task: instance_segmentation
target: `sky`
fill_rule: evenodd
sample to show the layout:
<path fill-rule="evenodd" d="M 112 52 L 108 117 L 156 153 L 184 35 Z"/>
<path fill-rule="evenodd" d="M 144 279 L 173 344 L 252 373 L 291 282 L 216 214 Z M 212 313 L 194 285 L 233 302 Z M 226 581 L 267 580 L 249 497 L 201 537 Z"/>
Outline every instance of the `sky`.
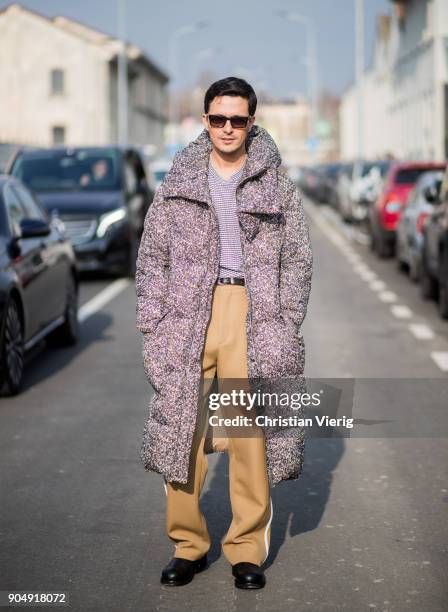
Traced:
<path fill-rule="evenodd" d="M 178 42 L 177 65 L 171 87 L 178 89 L 194 86 L 201 71 L 212 73 L 213 79 L 228 76 L 238 76 L 246 79 L 256 88 L 263 89 L 276 98 L 284 98 L 307 93 L 306 30 L 302 24 L 290 21 L 277 15 L 275 11 L 284 10 L 305 16 L 314 21 L 317 29 L 318 88 L 340 95 L 354 79 L 354 0 L 227 0 L 218 4 L 215 0 L 125 0 L 126 39 L 141 48 L 163 70 L 171 77 L 170 49 L 173 33 L 186 26 L 203 23 L 195 32 L 180 37 Z M 66 15 L 113 36 L 117 36 L 117 0 L 23 0 L 20 4 L 47 16 Z M 365 64 L 370 65 L 374 44 L 377 15 L 391 12 L 391 2 L 387 0 L 364 0 L 365 23 Z M 11 3 L 0 1 L 0 9 Z"/>

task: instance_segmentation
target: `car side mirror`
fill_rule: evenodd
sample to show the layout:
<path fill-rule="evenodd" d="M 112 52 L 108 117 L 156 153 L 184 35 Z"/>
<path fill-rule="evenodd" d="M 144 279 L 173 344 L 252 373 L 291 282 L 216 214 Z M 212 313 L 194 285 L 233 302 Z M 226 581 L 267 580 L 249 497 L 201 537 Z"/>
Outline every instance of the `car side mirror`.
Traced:
<path fill-rule="evenodd" d="M 20 221 L 20 238 L 30 238 L 35 237 L 46 236 L 50 234 L 51 230 L 50 224 L 46 221 L 41 219 L 25 218 Z"/>
<path fill-rule="evenodd" d="M 148 183 L 146 179 L 147 178 L 141 178 L 137 186 L 137 193 L 141 195 L 145 195 L 148 193 L 149 189 Z"/>
<path fill-rule="evenodd" d="M 433 204 L 437 202 L 438 200 L 438 191 L 435 185 L 430 185 L 426 187 L 425 187 L 423 191 L 423 194 L 427 202 Z"/>

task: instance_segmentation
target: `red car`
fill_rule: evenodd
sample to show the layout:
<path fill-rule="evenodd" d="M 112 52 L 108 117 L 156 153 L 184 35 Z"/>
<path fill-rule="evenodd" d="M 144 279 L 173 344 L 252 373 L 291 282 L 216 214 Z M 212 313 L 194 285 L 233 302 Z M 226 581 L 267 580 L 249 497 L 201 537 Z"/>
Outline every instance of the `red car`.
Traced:
<path fill-rule="evenodd" d="M 407 197 L 420 175 L 429 170 L 444 170 L 447 162 L 410 162 L 394 164 L 388 173 L 382 193 L 375 203 L 369 210 L 369 222 L 371 238 L 371 248 L 381 257 L 389 257 L 393 255 L 395 250 L 396 228 L 399 221 L 402 209 L 406 205 Z"/>

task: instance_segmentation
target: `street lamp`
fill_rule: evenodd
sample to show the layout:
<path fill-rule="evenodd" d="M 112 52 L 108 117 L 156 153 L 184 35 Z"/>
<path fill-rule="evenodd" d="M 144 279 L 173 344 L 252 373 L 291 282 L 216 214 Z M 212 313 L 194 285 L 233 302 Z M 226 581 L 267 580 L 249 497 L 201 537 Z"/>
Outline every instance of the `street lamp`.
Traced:
<path fill-rule="evenodd" d="M 125 11 L 125 0 L 117 0 L 117 30 L 120 47 L 118 55 L 117 103 L 117 116 L 118 122 L 117 128 L 119 144 L 127 145 L 128 135 L 128 91 L 127 68 L 127 61 L 125 25 L 126 16 Z"/>
<path fill-rule="evenodd" d="M 364 0 L 355 0 L 355 72 L 356 94 L 357 116 L 357 156 L 359 160 L 363 158 L 364 152 L 363 125 L 364 121 L 363 84 L 364 60 L 365 53 L 364 46 Z"/>
<path fill-rule="evenodd" d="M 316 137 L 317 111 L 318 72 L 317 55 L 317 36 L 315 24 L 311 19 L 304 15 L 293 12 L 282 10 L 274 11 L 277 15 L 290 21 L 300 23 L 305 25 L 307 34 L 306 40 L 307 48 L 307 55 L 306 62 L 308 70 L 308 87 L 311 105 L 311 136 Z"/>
<path fill-rule="evenodd" d="M 178 63 L 179 41 L 182 37 L 193 33 L 207 26 L 207 23 L 203 21 L 199 21 L 190 25 L 186 25 L 179 28 L 172 33 L 169 39 L 169 59 L 171 70 L 171 75 L 172 81 L 176 79 L 178 72 Z M 170 107 L 170 122 L 176 132 L 176 143 L 177 141 L 177 133 L 178 109 L 175 100 L 174 92 L 172 89 L 172 97 Z"/>

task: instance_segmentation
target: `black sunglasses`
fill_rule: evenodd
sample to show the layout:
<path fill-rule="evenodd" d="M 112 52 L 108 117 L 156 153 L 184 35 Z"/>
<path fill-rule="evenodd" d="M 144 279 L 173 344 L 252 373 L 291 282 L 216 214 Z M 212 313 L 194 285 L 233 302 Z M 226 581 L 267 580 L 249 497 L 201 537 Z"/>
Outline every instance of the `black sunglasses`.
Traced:
<path fill-rule="evenodd" d="M 226 124 L 227 120 L 231 120 L 230 121 L 232 128 L 237 129 L 241 129 L 246 128 L 250 116 L 235 116 L 227 117 L 223 115 L 217 115 L 207 114 L 211 127 L 218 128 L 223 128 Z"/>

